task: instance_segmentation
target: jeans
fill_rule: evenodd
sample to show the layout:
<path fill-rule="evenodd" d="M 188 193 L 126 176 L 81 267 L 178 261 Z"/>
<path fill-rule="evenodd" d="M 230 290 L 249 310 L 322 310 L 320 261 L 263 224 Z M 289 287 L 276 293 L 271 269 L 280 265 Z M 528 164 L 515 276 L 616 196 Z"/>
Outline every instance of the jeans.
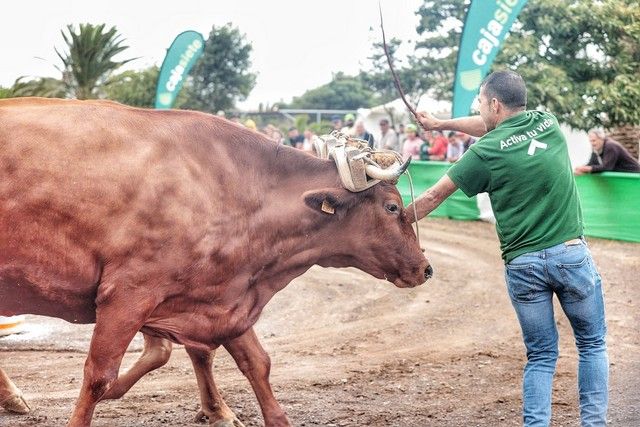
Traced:
<path fill-rule="evenodd" d="M 525 426 L 548 426 L 551 418 L 552 382 L 558 355 L 558 334 L 555 322 L 552 297 L 555 293 L 572 327 L 579 356 L 578 381 L 581 423 L 583 427 L 605 426 L 608 402 L 608 358 L 605 338 L 606 330 L 604 303 L 601 280 L 584 239 L 580 239 L 577 244 L 561 244 L 542 250 L 524 254 L 515 258 L 506 265 L 505 277 L 509 294 L 521 327 L 528 360 L 524 370 L 523 385 L 523 414 Z"/>

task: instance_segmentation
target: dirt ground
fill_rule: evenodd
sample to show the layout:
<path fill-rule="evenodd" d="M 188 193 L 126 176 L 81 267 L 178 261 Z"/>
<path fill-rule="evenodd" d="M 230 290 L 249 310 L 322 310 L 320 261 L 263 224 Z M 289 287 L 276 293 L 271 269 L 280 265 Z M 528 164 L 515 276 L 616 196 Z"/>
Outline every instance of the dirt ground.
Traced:
<path fill-rule="evenodd" d="M 316 266 L 279 293 L 267 307 L 255 328 L 272 360 L 271 380 L 277 397 L 295 426 L 521 426 L 520 397 L 521 372 L 525 358 L 518 325 L 505 289 L 502 263 L 493 225 L 486 223 L 429 219 L 421 222 L 421 238 L 436 274 L 426 285 L 413 289 L 400 289 L 354 269 L 323 269 Z M 0 410 L 0 426 L 62 426 L 71 413 L 81 383 L 83 364 L 92 326 L 75 326 L 56 320 L 29 316 L 28 332 L 0 339 L 0 364 L 24 392 L 34 411 L 26 416 L 14 416 Z M 611 366 L 609 426 L 640 426 L 640 245 L 589 238 L 594 257 L 603 277 L 609 330 L 608 340 Z M 193 419 L 199 406 L 197 388 L 189 360 L 183 348 L 178 346 L 166 366 L 146 376 L 122 399 L 99 404 L 94 419 L 94 426 L 194 426 Z M 568 322 L 562 314 L 557 315 L 562 347 L 554 385 L 553 426 L 579 426 L 576 384 L 576 353 Z M 250 387 L 224 349 L 220 349 L 213 369 L 225 400 L 247 427 L 262 425 L 260 410 Z M 125 357 L 123 368 L 131 365 L 139 353 L 141 341 L 138 336 Z"/>

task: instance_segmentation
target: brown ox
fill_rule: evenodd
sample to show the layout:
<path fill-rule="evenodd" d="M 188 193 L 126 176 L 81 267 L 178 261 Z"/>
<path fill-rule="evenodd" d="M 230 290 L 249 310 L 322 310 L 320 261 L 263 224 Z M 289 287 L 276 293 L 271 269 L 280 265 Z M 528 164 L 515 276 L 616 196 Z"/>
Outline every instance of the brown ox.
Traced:
<path fill-rule="evenodd" d="M 218 425 L 240 425 L 215 388 L 211 371 L 212 350 L 223 344 L 248 378 L 258 398 L 266 426 L 289 425 L 287 417 L 273 396 L 268 379 L 270 362 L 251 328 L 272 296 L 313 265 L 337 267 L 354 266 L 378 278 L 385 278 L 400 287 L 419 286 L 430 272 L 402 206 L 400 195 L 394 185 L 383 182 L 357 194 L 343 189 L 334 161 L 319 159 L 292 148 L 278 146 L 257 133 L 213 116 L 195 112 L 142 110 L 111 103 L 34 99 L 0 100 L 0 316 L 27 313 L 58 317 L 74 323 L 95 323 L 81 390 L 69 426 L 89 426 L 95 406 L 100 400 L 122 396 L 143 374 L 167 362 L 172 342 L 184 344 L 196 370 L 202 405 L 201 413 Z M 145 333 L 145 352 L 130 371 L 117 376 L 124 353 L 137 331 Z M 18 412 L 27 410 L 16 388 L 0 370 L 0 402 Z M 333 215 L 322 211 L 322 203 L 336 210 Z"/>

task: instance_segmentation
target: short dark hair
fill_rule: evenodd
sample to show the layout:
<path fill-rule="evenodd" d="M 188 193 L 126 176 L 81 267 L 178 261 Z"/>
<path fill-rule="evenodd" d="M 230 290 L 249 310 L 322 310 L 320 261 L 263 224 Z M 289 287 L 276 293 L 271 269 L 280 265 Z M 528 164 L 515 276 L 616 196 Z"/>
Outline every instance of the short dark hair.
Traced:
<path fill-rule="evenodd" d="M 379 123 L 380 125 L 385 124 L 389 125 L 389 120 L 385 118 L 381 118 L 383 119 L 380 119 Z"/>
<path fill-rule="evenodd" d="M 488 99 L 496 98 L 509 109 L 513 109 L 526 108 L 527 98 L 527 92 L 525 83 L 522 77 L 517 73 L 513 71 L 497 71 L 488 75 L 482 82 L 481 87 L 484 87 L 484 92 Z"/>

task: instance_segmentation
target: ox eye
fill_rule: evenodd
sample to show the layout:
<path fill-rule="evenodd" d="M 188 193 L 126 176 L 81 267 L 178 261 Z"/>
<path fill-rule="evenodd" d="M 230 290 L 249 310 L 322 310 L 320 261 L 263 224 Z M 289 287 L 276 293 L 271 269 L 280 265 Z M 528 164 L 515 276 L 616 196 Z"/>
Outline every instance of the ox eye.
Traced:
<path fill-rule="evenodd" d="M 393 213 L 398 213 L 399 209 L 398 205 L 394 203 L 390 203 L 385 206 L 385 207 L 388 212 Z"/>

